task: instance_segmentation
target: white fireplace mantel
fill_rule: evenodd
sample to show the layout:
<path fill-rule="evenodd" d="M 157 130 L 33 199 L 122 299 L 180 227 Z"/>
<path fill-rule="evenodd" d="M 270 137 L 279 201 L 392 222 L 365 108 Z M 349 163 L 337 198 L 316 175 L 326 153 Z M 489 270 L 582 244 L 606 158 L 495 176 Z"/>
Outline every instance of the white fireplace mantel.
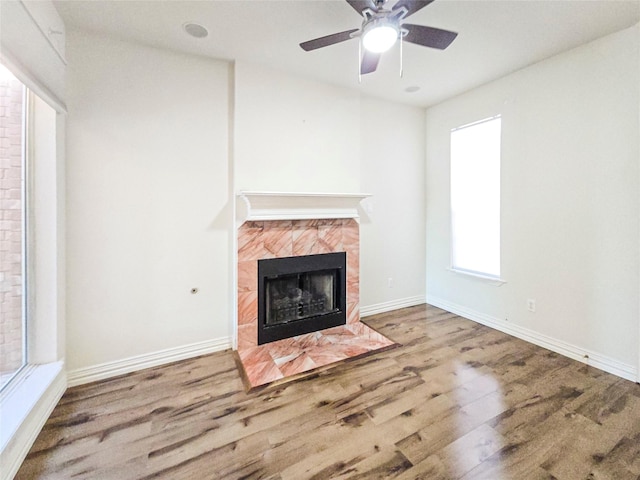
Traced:
<path fill-rule="evenodd" d="M 238 221 L 295 220 L 341 218 L 359 218 L 358 207 L 361 201 L 372 195 L 360 193 L 300 193 L 253 191 L 241 191 L 237 196 L 244 201 L 236 203 Z"/>

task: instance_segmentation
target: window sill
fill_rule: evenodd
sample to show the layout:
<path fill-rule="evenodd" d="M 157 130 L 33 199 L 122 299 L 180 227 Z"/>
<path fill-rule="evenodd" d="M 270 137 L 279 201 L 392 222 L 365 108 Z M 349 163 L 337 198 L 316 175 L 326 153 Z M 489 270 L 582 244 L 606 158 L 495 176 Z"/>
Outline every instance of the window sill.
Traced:
<path fill-rule="evenodd" d="M 40 365 L 28 365 L 12 380 L 0 397 L 0 456 L 2 465 L 8 469 L 2 474 L 9 473 L 9 479 L 14 475 L 53 409 L 66 389 L 66 377 L 63 368 L 63 361 Z"/>
<path fill-rule="evenodd" d="M 456 269 L 450 266 L 447 270 L 459 275 L 470 277 L 484 282 L 496 286 L 501 286 L 507 282 L 503 279 L 499 277 L 494 277 L 477 273 Z"/>

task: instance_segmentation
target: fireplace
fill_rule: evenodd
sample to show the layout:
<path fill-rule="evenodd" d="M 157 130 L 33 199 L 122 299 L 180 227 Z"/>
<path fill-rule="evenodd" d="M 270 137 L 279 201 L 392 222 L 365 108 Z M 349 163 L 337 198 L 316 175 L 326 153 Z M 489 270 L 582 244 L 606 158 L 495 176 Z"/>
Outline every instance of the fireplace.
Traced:
<path fill-rule="evenodd" d="M 342 360 L 392 347 L 394 343 L 360 321 L 359 294 L 360 282 L 358 204 L 367 194 L 321 194 L 258 192 L 242 192 L 236 206 L 236 216 L 239 221 L 237 243 L 237 352 L 242 374 L 249 389 L 328 366 Z"/>
<path fill-rule="evenodd" d="M 247 351 L 258 346 L 258 325 L 265 321 L 258 321 L 258 304 L 264 307 L 264 303 L 258 301 L 258 286 L 264 282 L 258 280 L 258 264 L 264 260 L 283 259 L 293 257 L 312 257 L 327 254 L 341 253 L 346 257 L 345 281 L 339 280 L 346 291 L 346 299 L 340 307 L 345 312 L 347 325 L 359 322 L 359 226 L 355 219 L 311 219 L 307 220 L 296 220 L 246 221 L 238 229 L 238 288 L 237 292 L 238 306 L 238 351 Z M 267 345 L 263 343 L 260 347 Z"/>
<path fill-rule="evenodd" d="M 346 324 L 346 252 L 341 252 L 323 254 L 258 260 L 258 345 L 282 339 Z"/>

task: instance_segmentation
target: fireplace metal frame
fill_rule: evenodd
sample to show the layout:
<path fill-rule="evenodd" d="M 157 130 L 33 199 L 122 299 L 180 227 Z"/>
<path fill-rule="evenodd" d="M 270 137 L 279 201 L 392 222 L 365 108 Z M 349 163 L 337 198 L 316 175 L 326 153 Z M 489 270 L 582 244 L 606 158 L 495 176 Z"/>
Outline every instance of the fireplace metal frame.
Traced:
<path fill-rule="evenodd" d="M 347 303 L 346 292 L 346 252 L 334 252 L 335 253 L 258 260 L 258 345 L 260 345 L 282 339 L 346 324 Z M 337 270 L 337 275 L 338 311 L 280 324 L 266 325 L 266 304 L 265 286 L 267 279 L 275 276 L 327 270 Z"/>

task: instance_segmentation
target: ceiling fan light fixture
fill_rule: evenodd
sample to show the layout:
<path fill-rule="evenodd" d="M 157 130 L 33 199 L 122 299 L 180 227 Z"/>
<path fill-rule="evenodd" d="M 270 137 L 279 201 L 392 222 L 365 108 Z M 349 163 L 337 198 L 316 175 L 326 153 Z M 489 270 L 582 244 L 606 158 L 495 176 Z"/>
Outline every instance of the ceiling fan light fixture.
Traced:
<path fill-rule="evenodd" d="M 399 34 L 399 30 L 397 26 L 389 22 L 372 22 L 365 30 L 362 39 L 362 43 L 365 49 L 374 53 L 381 53 L 387 51 L 394 45 L 398 38 Z"/>

